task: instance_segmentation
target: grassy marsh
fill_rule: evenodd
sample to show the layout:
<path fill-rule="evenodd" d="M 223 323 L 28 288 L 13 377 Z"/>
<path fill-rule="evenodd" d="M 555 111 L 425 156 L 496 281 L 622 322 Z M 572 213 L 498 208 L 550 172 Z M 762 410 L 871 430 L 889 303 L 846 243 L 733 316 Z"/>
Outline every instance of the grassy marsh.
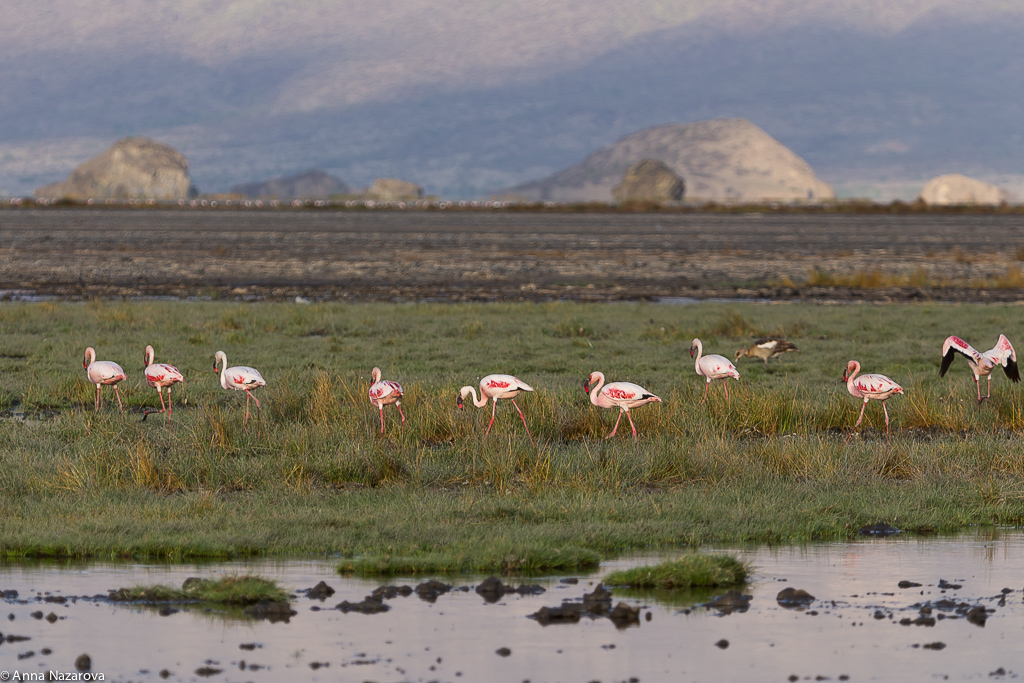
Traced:
<path fill-rule="evenodd" d="M 749 566 L 731 556 L 702 553 L 691 553 L 656 565 L 640 566 L 629 569 L 612 572 L 604 577 L 604 582 L 609 585 L 626 585 L 635 589 L 685 589 L 697 587 L 721 587 L 738 585 L 745 582 L 750 572 Z"/>
<path fill-rule="evenodd" d="M 263 304 L 93 301 L 89 303 L 0 304 L 0 413 L 26 419 L 0 419 L 0 552 L 8 556 L 162 557 L 175 559 L 297 553 L 337 554 L 344 569 L 363 572 L 574 570 L 619 552 L 720 542 L 789 542 L 849 536 L 860 526 L 880 521 L 920 531 L 953 531 L 974 523 L 1024 524 L 1024 407 L 1020 388 L 995 375 L 992 400 L 976 405 L 972 376 L 961 358 L 945 378 L 937 377 L 942 339 L 954 332 L 984 351 L 1003 333 L 1018 342 L 1018 307 L 931 304 L 890 306 L 577 304 Z M 769 363 L 742 361 L 727 404 L 718 385 L 701 406 L 702 384 L 686 351 L 698 335 L 708 352 L 728 355 L 764 332 L 788 336 L 801 350 Z M 589 405 L 581 383 L 592 370 L 641 384 L 664 399 L 633 413 L 642 438 L 604 440 L 616 415 Z M 539 390 L 519 400 L 538 445 L 532 449 L 512 406 L 502 405 L 488 441 L 481 439 L 490 408 L 455 410 L 456 389 L 494 371 L 517 374 Z M 900 381 L 907 393 L 888 402 L 893 421 L 892 447 L 886 448 L 880 406 L 870 404 L 859 437 L 843 445 L 860 407 L 839 381 L 847 359 Z M 223 391 L 211 369 L 217 349 L 226 351 L 230 363 L 258 367 L 270 385 L 257 393 L 263 405 L 262 433 L 242 426 L 244 395 Z M 173 391 L 174 421 L 168 430 L 160 414 L 140 423 L 141 411 L 160 404 L 141 376 L 144 345 L 154 344 L 158 361 L 176 364 L 187 380 Z M 129 373 L 121 388 L 128 413 L 120 415 L 108 388 L 99 414 L 92 411 L 95 388 L 86 382 L 80 359 L 87 344 Z M 373 366 L 406 388 L 404 433 L 391 406 L 385 409 L 388 434 L 378 436 L 379 421 L 365 394 Z"/>

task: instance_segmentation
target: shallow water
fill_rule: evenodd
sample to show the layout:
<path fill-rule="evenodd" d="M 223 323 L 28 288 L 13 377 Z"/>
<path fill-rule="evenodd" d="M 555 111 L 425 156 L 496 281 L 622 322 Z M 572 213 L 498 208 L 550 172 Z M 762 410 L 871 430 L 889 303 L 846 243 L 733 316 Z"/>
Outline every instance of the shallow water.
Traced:
<path fill-rule="evenodd" d="M 659 558 L 630 558 L 608 563 L 574 585 L 560 583 L 560 577 L 532 577 L 507 583 L 539 583 L 548 592 L 533 596 L 510 595 L 490 605 L 473 591 L 447 593 L 430 604 L 413 595 L 391 599 L 388 613 L 369 615 L 332 610 L 341 600 L 358 601 L 383 582 L 337 576 L 332 560 L 265 561 L 203 565 L 83 564 L 11 564 L 0 567 L 0 590 L 17 590 L 20 598 L 0 604 L 0 632 L 32 638 L 0 645 L 0 672 L 74 671 L 74 659 L 85 652 L 107 680 L 161 680 L 161 670 L 172 680 L 260 681 L 296 680 L 411 681 L 785 681 L 795 674 L 800 680 L 997 680 L 1024 675 L 1024 532 L 989 529 L 951 539 L 890 538 L 796 547 L 721 549 L 752 561 L 758 567 L 745 593 L 753 596 L 749 611 L 724 615 L 695 605 L 711 594 L 641 594 L 615 589 L 614 601 L 644 606 L 639 624 L 620 630 L 608 618 L 543 626 L 526 615 L 591 591 L 605 572 Z M 161 616 L 152 608 L 83 600 L 59 604 L 42 602 L 46 595 L 89 596 L 126 586 L 157 583 L 180 584 L 187 576 L 213 577 L 251 572 L 277 580 L 293 592 L 324 580 L 338 592 L 322 603 L 300 595 L 291 604 L 298 613 L 286 624 L 223 616 L 197 609 Z M 921 615 L 915 603 L 946 598 L 995 609 L 982 627 L 961 618 L 938 619 L 934 626 L 898 624 Z M 778 591 L 788 586 L 807 590 L 818 599 L 805 610 L 785 609 L 776 602 Z M 446 578 L 454 586 L 476 585 L 482 577 Z M 36 611 L 59 617 L 54 623 L 30 616 Z M 961 589 L 939 589 L 939 579 L 962 585 Z M 221 670 L 204 679 L 195 672 L 202 667 Z M 414 585 L 423 579 L 404 577 L 388 582 Z M 904 579 L 924 584 L 918 588 L 898 589 Z M 512 650 L 507 657 L 495 653 L 502 646 Z M 999 605 L 1003 588 L 1012 590 Z M 924 649 L 935 642 L 944 649 Z"/>

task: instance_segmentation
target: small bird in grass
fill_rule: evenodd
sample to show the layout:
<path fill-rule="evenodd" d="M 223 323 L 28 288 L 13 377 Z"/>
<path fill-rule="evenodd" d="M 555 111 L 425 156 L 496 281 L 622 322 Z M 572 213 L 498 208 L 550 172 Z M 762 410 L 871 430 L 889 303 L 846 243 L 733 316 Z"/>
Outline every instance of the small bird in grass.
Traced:
<path fill-rule="evenodd" d="M 245 418 L 243 424 L 247 424 L 249 413 L 249 398 L 256 402 L 257 421 L 260 419 L 260 404 L 257 398 L 249 393 L 253 390 L 268 385 L 258 370 L 245 366 L 227 367 L 227 361 L 226 354 L 222 351 L 216 351 L 214 369 L 215 374 L 220 363 L 220 383 L 224 389 L 244 391 L 247 396 Z"/>
<path fill-rule="evenodd" d="M 950 336 L 945 340 L 942 351 L 943 356 L 940 371 L 940 377 L 945 375 L 957 353 L 964 355 L 974 375 L 976 383 L 978 404 L 991 396 L 991 374 L 996 366 L 1002 366 L 1007 377 L 1015 383 L 1020 381 L 1020 374 L 1016 359 L 1015 350 L 1005 335 L 1001 334 L 994 348 L 984 353 L 978 351 L 957 336 Z M 980 380 L 983 376 L 988 378 L 987 394 L 983 398 L 980 393 Z"/>
<path fill-rule="evenodd" d="M 612 438 L 616 433 L 622 415 L 625 414 L 631 425 L 634 439 L 638 440 L 636 427 L 629 414 L 629 410 L 651 402 L 661 402 L 660 398 L 638 385 L 628 382 L 616 382 L 605 384 L 605 375 L 600 372 L 592 372 L 585 381 L 583 385 L 585 392 L 589 393 L 590 403 L 602 408 L 619 408 L 620 412 L 612 431 L 608 435 L 606 439 Z"/>
<path fill-rule="evenodd" d="M 144 374 L 148 385 L 157 389 L 161 404 L 161 411 L 147 409 L 141 419 L 145 421 L 149 414 L 155 413 L 166 412 L 168 425 L 171 418 L 171 399 L 170 394 L 172 385 L 183 381 L 183 377 L 176 367 L 168 364 L 154 362 L 155 352 L 151 345 L 147 345 L 145 349 L 144 362 Z M 167 388 L 167 403 L 165 408 L 162 394 L 163 388 Z"/>
<path fill-rule="evenodd" d="M 100 386 L 109 385 L 113 386 L 121 412 L 123 412 L 123 406 L 117 385 L 121 381 L 126 380 L 126 375 L 122 368 L 117 363 L 110 361 L 97 361 L 95 349 L 88 347 L 85 351 L 85 357 L 83 361 L 83 367 L 86 371 L 90 383 L 96 384 L 96 397 L 94 410 L 98 411 L 101 402 L 100 397 Z"/>
<path fill-rule="evenodd" d="M 734 365 L 726 358 L 718 354 L 703 355 L 702 342 L 696 338 L 691 342 L 690 353 L 691 358 L 695 358 L 695 368 L 698 375 L 706 378 L 705 391 L 702 399 L 702 403 L 706 400 L 708 386 L 713 379 L 722 379 L 727 402 L 729 398 L 728 391 L 725 380 L 730 377 L 739 380 L 740 376 Z"/>
<path fill-rule="evenodd" d="M 465 397 L 472 395 L 473 404 L 477 407 L 485 407 L 489 399 L 493 401 L 492 406 L 492 416 L 484 435 L 485 439 L 495 419 L 495 413 L 498 400 L 510 400 L 520 416 L 531 442 L 535 445 L 522 412 L 514 399 L 524 392 L 534 392 L 533 388 L 515 376 L 503 374 L 492 374 L 482 378 L 479 383 L 480 393 L 480 399 L 477 398 L 476 392 L 472 386 L 465 386 L 461 388 L 457 400 L 457 407 L 462 410 Z"/>
<path fill-rule="evenodd" d="M 798 350 L 797 346 L 787 341 L 774 338 L 762 338 L 757 340 L 750 346 L 736 350 L 734 361 L 738 362 L 741 357 L 761 358 L 767 366 L 768 359 L 776 357 L 788 352 L 794 352 Z"/>
<path fill-rule="evenodd" d="M 379 409 L 381 429 L 381 434 L 384 434 L 383 406 L 395 404 L 401 416 L 401 423 L 404 430 L 405 420 L 400 401 L 404 394 L 402 386 L 396 382 L 382 379 L 382 371 L 377 367 L 373 367 L 371 374 L 372 383 L 368 391 L 370 403 Z"/>
<path fill-rule="evenodd" d="M 846 382 L 849 393 L 855 397 L 863 399 L 863 404 L 857 421 L 847 438 L 847 442 L 853 436 L 862 421 L 867 403 L 872 399 L 881 401 L 885 418 L 887 444 L 889 440 L 889 418 L 885 404 L 886 400 L 893 395 L 903 393 L 903 388 L 887 376 L 879 374 L 868 374 L 857 376 L 861 368 L 859 361 L 850 360 L 847 365 L 842 378 Z"/>

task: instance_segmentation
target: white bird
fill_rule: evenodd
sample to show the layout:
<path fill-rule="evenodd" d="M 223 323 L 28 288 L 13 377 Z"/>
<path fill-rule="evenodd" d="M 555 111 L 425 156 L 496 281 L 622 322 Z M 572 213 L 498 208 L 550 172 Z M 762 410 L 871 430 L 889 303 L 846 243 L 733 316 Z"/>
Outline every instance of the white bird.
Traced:
<path fill-rule="evenodd" d="M 583 384 L 584 390 L 589 393 L 590 403 L 602 408 L 619 408 L 620 412 L 613 429 L 605 439 L 613 437 L 616 433 L 622 415 L 625 414 L 631 425 L 634 439 L 637 440 L 637 431 L 628 410 L 653 402 L 661 402 L 660 398 L 638 385 L 628 382 L 615 382 L 605 385 L 605 374 L 595 371 L 590 374 Z"/>
<path fill-rule="evenodd" d="M 477 407 L 485 407 L 489 398 L 492 402 L 492 416 L 484 435 L 485 439 L 495 419 L 495 413 L 498 400 L 510 400 L 519 414 L 532 444 L 534 443 L 523 414 L 514 399 L 523 392 L 533 392 L 534 388 L 514 376 L 503 374 L 492 374 L 482 378 L 479 383 L 480 395 L 479 400 L 473 387 L 468 385 L 461 388 L 457 401 L 457 407 L 462 410 L 464 400 L 467 395 L 472 395 L 473 404 Z"/>
<path fill-rule="evenodd" d="M 957 353 L 964 355 L 974 375 L 977 391 L 977 396 L 979 404 L 991 395 L 991 374 L 996 366 L 1002 366 L 1007 377 L 1015 383 L 1020 381 L 1020 375 L 1013 346 L 1005 336 L 1001 334 L 994 348 L 982 353 L 973 348 L 963 340 L 955 336 L 950 336 L 945 340 L 942 351 L 943 356 L 940 371 L 940 377 L 945 375 Z M 980 380 L 983 376 L 988 378 L 987 395 L 983 398 L 980 393 Z"/>
<path fill-rule="evenodd" d="M 401 416 L 401 422 L 404 430 L 405 419 L 401 407 L 400 400 L 404 394 L 402 386 L 397 382 L 381 379 L 382 375 L 381 370 L 377 367 L 373 367 L 371 374 L 372 383 L 368 390 L 368 394 L 371 404 L 378 408 L 380 413 L 381 434 L 384 434 L 383 406 L 393 404 L 397 406 Z"/>
<path fill-rule="evenodd" d="M 862 398 L 863 402 L 859 417 L 846 441 L 849 441 L 862 421 L 868 401 L 872 399 L 879 400 L 882 404 L 885 417 L 887 444 L 889 440 L 889 418 L 886 407 L 885 402 L 891 395 L 903 393 L 903 388 L 887 376 L 879 374 L 868 374 L 857 376 L 861 368 L 860 363 L 855 360 L 849 360 L 843 375 L 843 381 L 847 383 L 847 387 L 850 394 L 857 398 Z"/>
<path fill-rule="evenodd" d="M 705 390 L 702 399 L 702 403 L 706 400 L 708 387 L 712 380 L 722 378 L 726 399 L 729 400 L 728 390 L 725 380 L 730 377 L 739 380 L 740 376 L 733 363 L 723 356 L 715 354 L 703 355 L 702 342 L 696 337 L 691 343 L 690 352 L 691 358 L 695 358 L 695 369 L 697 374 L 706 378 Z"/>
<path fill-rule="evenodd" d="M 169 425 L 171 417 L 171 400 L 170 393 L 172 385 L 183 381 L 183 377 L 176 367 L 162 363 L 154 363 L 155 353 L 154 349 L 150 344 L 145 347 L 144 364 L 144 374 L 148 385 L 157 389 L 161 404 L 161 411 L 146 410 L 142 418 L 143 422 L 151 413 L 166 412 Z M 165 408 L 162 394 L 163 388 L 167 388 L 167 403 Z"/>
<path fill-rule="evenodd" d="M 123 406 L 117 385 L 121 381 L 126 380 L 126 375 L 122 368 L 117 363 L 110 361 L 96 361 L 96 351 L 91 347 L 86 347 L 83 367 L 87 372 L 87 376 L 90 382 L 96 385 L 97 390 L 94 410 L 98 411 L 100 404 L 100 386 L 109 385 L 113 386 L 121 411 L 123 413 Z"/>
<path fill-rule="evenodd" d="M 258 422 L 260 417 L 260 404 L 257 398 L 251 394 L 251 390 L 266 386 L 266 382 L 258 370 L 245 366 L 227 367 L 227 357 L 223 351 L 217 351 L 215 355 L 214 373 L 217 372 L 218 364 L 221 364 L 220 377 L 221 386 L 225 389 L 244 391 L 247 395 L 245 419 L 243 424 L 247 424 L 249 413 L 249 399 L 255 400 Z"/>

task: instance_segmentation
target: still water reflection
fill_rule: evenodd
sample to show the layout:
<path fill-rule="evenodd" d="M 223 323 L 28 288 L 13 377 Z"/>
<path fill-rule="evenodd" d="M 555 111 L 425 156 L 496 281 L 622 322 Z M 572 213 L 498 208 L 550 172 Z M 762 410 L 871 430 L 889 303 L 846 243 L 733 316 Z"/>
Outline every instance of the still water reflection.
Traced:
<path fill-rule="evenodd" d="M 758 569 L 744 592 L 754 596 L 749 611 L 724 616 L 698 606 L 709 594 L 662 595 L 615 590 L 615 599 L 644 607 L 639 625 L 620 630 L 606 618 L 543 627 L 526 615 L 591 591 L 606 571 L 658 560 L 654 557 L 619 559 L 570 585 L 555 577 L 528 578 L 548 589 L 543 595 L 510 595 L 491 605 L 474 592 L 453 591 L 430 603 L 413 596 L 392 598 L 389 612 L 372 616 L 330 609 L 343 600 L 358 602 L 380 583 L 335 575 L 332 561 L 263 561 L 209 565 L 73 564 L 11 564 L 0 567 L 0 590 L 17 590 L 20 598 L 0 603 L 0 632 L 31 639 L 0 644 L 0 671 L 27 673 L 73 670 L 76 657 L 89 653 L 93 671 L 110 680 L 172 680 L 269 681 L 292 680 L 333 681 L 725 681 L 849 680 L 854 681 L 1010 680 L 1024 673 L 1024 532 L 990 529 L 958 537 L 937 539 L 893 538 L 794 547 L 714 549 L 708 552 L 732 552 L 754 563 Z M 195 609 L 162 616 L 152 609 L 81 599 L 63 604 L 43 601 L 47 593 L 57 596 L 90 596 L 123 586 L 158 583 L 179 584 L 188 576 L 213 577 L 251 572 L 278 580 L 293 592 L 324 580 L 338 591 L 323 603 L 299 595 L 291 605 L 298 613 L 287 624 L 229 618 Z M 936 607 L 934 626 L 899 624 L 921 616 L 920 603 L 944 599 L 990 609 L 983 627 Z M 818 599 L 805 610 L 785 609 L 776 602 L 778 591 L 788 586 L 807 590 Z M 481 577 L 448 577 L 452 585 L 476 585 Z M 920 587 L 899 589 L 901 579 L 921 583 Z M 390 582 L 416 584 L 422 579 L 402 577 Z M 958 589 L 939 589 L 940 580 L 962 586 Z"/>

